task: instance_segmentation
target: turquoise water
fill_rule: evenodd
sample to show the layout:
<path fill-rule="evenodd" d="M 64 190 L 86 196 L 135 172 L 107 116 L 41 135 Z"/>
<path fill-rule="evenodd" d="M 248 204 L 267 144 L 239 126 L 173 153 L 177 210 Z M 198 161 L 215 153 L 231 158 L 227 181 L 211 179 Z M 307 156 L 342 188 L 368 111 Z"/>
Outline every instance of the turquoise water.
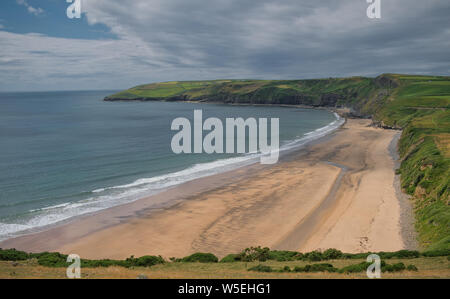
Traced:
<path fill-rule="evenodd" d="M 278 107 L 233 106 L 227 105 L 154 102 L 103 102 L 102 98 L 113 91 L 87 91 L 75 92 L 0 93 L 0 240 L 14 236 L 26 230 L 51 224 L 76 216 L 132 201 L 186 181 L 242 166 L 256 161 L 253 155 L 205 154 L 174 154 L 170 146 L 172 137 L 176 132 L 170 130 L 172 120 L 178 117 L 185 117 L 192 120 L 194 109 L 203 109 L 203 119 L 210 117 L 226 118 L 275 117 L 280 118 L 280 144 L 285 148 L 297 146 L 337 128 L 336 116 L 328 111 Z"/>

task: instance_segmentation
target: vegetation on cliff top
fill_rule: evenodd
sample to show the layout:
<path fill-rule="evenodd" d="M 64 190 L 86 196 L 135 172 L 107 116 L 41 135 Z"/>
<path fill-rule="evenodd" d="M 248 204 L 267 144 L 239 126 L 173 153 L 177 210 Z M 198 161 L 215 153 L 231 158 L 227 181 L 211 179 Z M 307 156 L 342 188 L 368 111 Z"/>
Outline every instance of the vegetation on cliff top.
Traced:
<path fill-rule="evenodd" d="M 374 119 L 381 120 L 387 125 L 399 127 L 404 129 L 399 145 L 399 153 L 402 160 L 400 171 L 403 189 L 415 198 L 416 224 L 422 245 L 429 249 L 450 248 L 450 153 L 450 81 L 448 77 L 417 77 L 403 76 L 399 78 L 401 83 L 400 87 L 387 99 L 387 103 L 374 115 Z"/>
<path fill-rule="evenodd" d="M 370 97 L 378 92 L 377 87 L 382 81 L 369 78 L 357 77 L 339 79 L 335 78 L 312 80 L 231 80 L 167 82 L 142 85 L 123 91 L 105 98 L 105 100 L 138 100 L 149 101 L 153 100 L 176 101 L 195 101 L 256 104 L 291 104 L 315 106 L 339 106 L 363 104 L 363 99 Z"/>
<path fill-rule="evenodd" d="M 404 191 L 413 196 L 416 214 L 416 224 L 422 246 L 429 250 L 450 248 L 450 106 L 450 77 L 385 74 L 374 78 L 357 77 L 302 80 L 227 80 L 170 82 L 141 85 L 104 98 L 109 101 L 120 100 L 141 100 L 194 101 L 256 104 L 274 104 L 323 106 L 337 108 L 341 107 L 350 108 L 352 115 L 368 117 L 372 117 L 374 123 L 382 127 L 404 129 L 399 144 L 399 152 L 402 163 L 399 170 Z"/>

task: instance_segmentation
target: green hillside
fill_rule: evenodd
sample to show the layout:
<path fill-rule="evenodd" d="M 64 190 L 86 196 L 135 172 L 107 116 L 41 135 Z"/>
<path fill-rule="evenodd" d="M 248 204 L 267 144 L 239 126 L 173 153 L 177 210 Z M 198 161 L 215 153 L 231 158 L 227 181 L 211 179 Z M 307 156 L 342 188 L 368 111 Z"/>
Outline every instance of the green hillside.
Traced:
<path fill-rule="evenodd" d="M 169 82 L 141 85 L 110 96 L 105 99 L 110 101 L 117 100 L 136 100 L 149 101 L 153 100 L 176 101 L 194 101 L 259 104 L 297 104 L 315 106 L 335 106 L 365 104 L 361 99 L 378 96 L 379 88 L 389 82 L 360 77 L 339 79 L 335 78 L 314 80 L 230 80 Z"/>
<path fill-rule="evenodd" d="M 260 104 L 275 104 L 321 106 L 336 108 L 341 107 L 350 108 L 353 115 L 373 118 L 374 123 L 382 127 L 404 129 L 399 145 L 399 151 L 402 161 L 400 169 L 403 190 L 412 195 L 416 209 L 416 221 L 421 243 L 425 249 L 450 248 L 450 210 L 449 206 L 450 168 L 450 77 L 385 74 L 374 78 L 357 77 L 302 80 L 236 80 L 190 81 L 157 83 L 138 86 L 107 97 L 106 101 L 125 100 L 133 100 L 150 101 L 154 100 L 171 101 L 191 101 Z"/>

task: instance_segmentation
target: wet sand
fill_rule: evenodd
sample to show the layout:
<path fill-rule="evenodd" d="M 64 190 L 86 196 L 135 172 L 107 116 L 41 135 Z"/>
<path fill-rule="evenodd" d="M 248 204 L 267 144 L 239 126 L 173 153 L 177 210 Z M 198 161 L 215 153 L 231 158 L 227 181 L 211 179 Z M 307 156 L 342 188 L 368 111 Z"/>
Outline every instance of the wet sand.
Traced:
<path fill-rule="evenodd" d="M 30 251 L 59 251 L 65 253 L 75 253 L 84 258 L 125 258 L 130 256 L 159 255 L 166 257 L 181 257 L 197 251 L 211 252 L 219 256 L 237 252 L 247 247 L 260 245 L 276 249 L 308 251 L 318 249 L 337 248 L 345 252 L 390 251 L 406 248 L 401 225 L 411 225 L 401 220 L 401 209 L 394 185 L 395 179 L 395 162 L 389 151 L 389 146 L 399 132 L 370 127 L 370 121 L 350 119 L 341 129 L 322 140 L 285 156 L 274 166 L 253 165 L 230 172 L 192 181 L 156 195 L 127 205 L 116 207 L 40 232 L 0 243 L 0 247 L 20 249 Z"/>

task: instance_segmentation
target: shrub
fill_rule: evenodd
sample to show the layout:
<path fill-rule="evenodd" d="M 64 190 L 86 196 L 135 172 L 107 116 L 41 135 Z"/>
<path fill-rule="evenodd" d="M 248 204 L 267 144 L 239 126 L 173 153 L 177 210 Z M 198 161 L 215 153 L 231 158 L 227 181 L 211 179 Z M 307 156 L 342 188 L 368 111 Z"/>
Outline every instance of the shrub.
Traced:
<path fill-rule="evenodd" d="M 368 268 L 372 263 L 363 262 L 361 263 L 344 267 L 339 270 L 340 273 L 358 273 L 367 271 Z M 405 265 L 403 263 L 399 263 L 392 265 L 387 264 L 383 261 L 381 261 L 381 271 L 384 272 L 397 272 L 402 271 L 406 269 Z"/>
<path fill-rule="evenodd" d="M 416 258 L 420 257 L 420 253 L 418 251 L 400 250 L 401 251 L 393 252 L 381 252 L 377 253 L 380 257 L 380 258 L 384 259 L 399 258 L 401 259 L 406 258 Z"/>
<path fill-rule="evenodd" d="M 356 254 L 344 253 L 342 256 L 343 259 L 363 259 L 367 258 L 367 256 L 371 253 L 360 253 Z"/>
<path fill-rule="evenodd" d="M 371 263 L 362 262 L 362 263 L 351 265 L 339 269 L 339 273 L 358 273 L 366 271 L 367 269 L 371 264 Z"/>
<path fill-rule="evenodd" d="M 402 263 L 396 263 L 398 264 L 391 265 L 387 264 L 381 267 L 381 271 L 384 272 L 397 272 L 402 271 L 406 269 L 405 265 Z"/>
<path fill-rule="evenodd" d="M 26 252 L 15 250 L 17 249 L 10 249 L 4 250 L 0 248 L 0 260 L 3 261 L 16 261 L 25 260 L 29 259 L 29 254 L 26 253 Z"/>
<path fill-rule="evenodd" d="M 271 251 L 267 248 L 255 247 L 251 247 L 244 250 L 238 254 L 230 254 L 224 257 L 220 262 L 226 263 L 229 262 L 235 262 L 242 261 L 244 262 L 259 261 L 263 262 L 269 260 L 284 261 L 288 261 L 301 260 L 304 256 L 303 254 L 298 252 L 292 251 L 276 251 L 278 250 Z"/>
<path fill-rule="evenodd" d="M 67 259 L 67 255 L 65 255 L 58 253 L 54 253 L 44 252 L 46 253 L 37 254 L 36 256 L 38 260 L 38 264 L 42 266 L 53 267 L 66 267 L 68 266 Z"/>
<path fill-rule="evenodd" d="M 191 255 L 183 258 L 180 260 L 178 261 L 183 262 L 192 262 L 211 263 L 216 263 L 218 262 L 218 258 L 214 255 L 210 253 L 195 253 Z"/>
<path fill-rule="evenodd" d="M 133 255 L 125 260 L 109 260 L 111 259 L 95 260 L 81 259 L 80 263 L 82 267 L 92 268 L 103 267 L 115 266 L 130 267 L 149 267 L 158 264 L 165 263 L 164 259 L 160 256 L 145 256 L 135 259 Z M 39 265 L 50 267 L 66 267 L 71 263 L 67 263 L 67 256 L 59 253 L 50 253 L 46 253 L 36 254 L 33 256 L 38 259 Z"/>
<path fill-rule="evenodd" d="M 126 259 L 124 264 L 128 267 L 132 266 L 143 267 L 149 267 L 157 264 L 161 264 L 165 263 L 165 260 L 160 256 L 143 256 L 138 258 L 134 258 L 133 256 L 131 257 Z M 104 264 L 108 264 L 111 262 L 107 260 L 102 262 L 104 262 Z"/>
<path fill-rule="evenodd" d="M 322 264 L 317 264 L 307 265 L 303 267 L 296 267 L 294 268 L 294 272 L 336 272 L 339 270 L 333 266 L 333 265 L 325 263 L 320 263 Z"/>
<path fill-rule="evenodd" d="M 273 269 L 269 266 L 263 265 L 259 264 L 261 265 L 258 265 L 254 267 L 248 269 L 248 271 L 265 272 L 273 272 Z"/>
<path fill-rule="evenodd" d="M 325 260 L 334 259 L 338 259 L 342 257 L 343 255 L 343 254 L 340 250 L 334 249 L 328 249 L 324 251 L 322 255 Z"/>
<path fill-rule="evenodd" d="M 303 260 L 304 259 L 306 259 L 310 261 L 321 261 L 323 258 L 322 253 L 318 251 L 314 251 L 304 254 Z"/>
<path fill-rule="evenodd" d="M 297 252 L 293 251 L 269 251 L 268 255 L 268 259 L 270 260 L 283 261 L 292 261 L 297 259 L 302 255 Z"/>
<path fill-rule="evenodd" d="M 371 252 L 365 252 L 361 253 L 342 253 L 341 257 L 337 259 L 366 259 L 369 255 L 373 254 L 377 254 L 379 253 Z"/>
<path fill-rule="evenodd" d="M 305 259 L 305 255 L 304 254 L 299 252 L 300 253 L 298 253 L 292 258 L 295 260 L 301 260 Z"/>
<path fill-rule="evenodd" d="M 435 250 L 423 252 L 422 255 L 426 257 L 431 257 L 446 256 L 450 256 L 450 249 L 438 249 L 440 250 Z"/>
<path fill-rule="evenodd" d="M 361 263 L 347 266 L 340 269 L 336 268 L 331 264 L 327 263 L 309 264 L 302 267 L 296 266 L 292 271 L 288 265 L 279 270 L 275 270 L 269 266 L 261 265 L 256 266 L 249 269 L 249 271 L 266 272 L 277 272 L 284 273 L 295 272 L 300 273 L 323 272 L 327 272 L 334 273 L 332 272 L 347 273 L 359 273 L 367 271 L 367 270 L 372 263 L 363 262 Z M 399 272 L 404 270 L 413 271 L 418 271 L 414 265 L 409 265 L 407 268 L 403 263 L 399 263 L 391 265 L 387 264 L 383 261 L 381 263 L 381 272 Z"/>
<path fill-rule="evenodd" d="M 244 262 L 259 261 L 263 262 L 269 259 L 269 257 L 270 249 L 266 247 L 262 249 L 259 245 L 258 247 L 253 247 L 247 248 L 239 254 L 239 259 Z"/>
<path fill-rule="evenodd" d="M 339 270 L 336 268 L 334 268 L 334 266 L 330 264 L 324 264 L 317 264 L 307 265 L 304 267 L 295 267 L 292 271 L 289 266 L 286 266 L 279 270 L 275 270 L 269 266 L 264 265 L 260 265 L 250 268 L 249 267 L 249 271 L 264 272 L 278 272 L 282 273 L 297 272 L 336 272 Z"/>
<path fill-rule="evenodd" d="M 225 263 L 236 262 L 240 261 L 240 255 L 238 254 L 230 254 L 226 256 L 220 260 L 220 263 Z"/>
<path fill-rule="evenodd" d="M 418 258 L 420 257 L 420 253 L 417 251 L 402 250 L 395 252 L 394 255 L 397 258 Z"/>
<path fill-rule="evenodd" d="M 81 267 L 95 268 L 100 267 L 119 266 L 125 267 L 129 267 L 126 263 L 125 261 L 121 261 L 105 259 L 101 260 L 83 260 L 82 258 L 81 263 Z"/>
<path fill-rule="evenodd" d="M 408 265 L 406 269 L 409 271 L 418 271 L 418 268 L 414 265 Z"/>

